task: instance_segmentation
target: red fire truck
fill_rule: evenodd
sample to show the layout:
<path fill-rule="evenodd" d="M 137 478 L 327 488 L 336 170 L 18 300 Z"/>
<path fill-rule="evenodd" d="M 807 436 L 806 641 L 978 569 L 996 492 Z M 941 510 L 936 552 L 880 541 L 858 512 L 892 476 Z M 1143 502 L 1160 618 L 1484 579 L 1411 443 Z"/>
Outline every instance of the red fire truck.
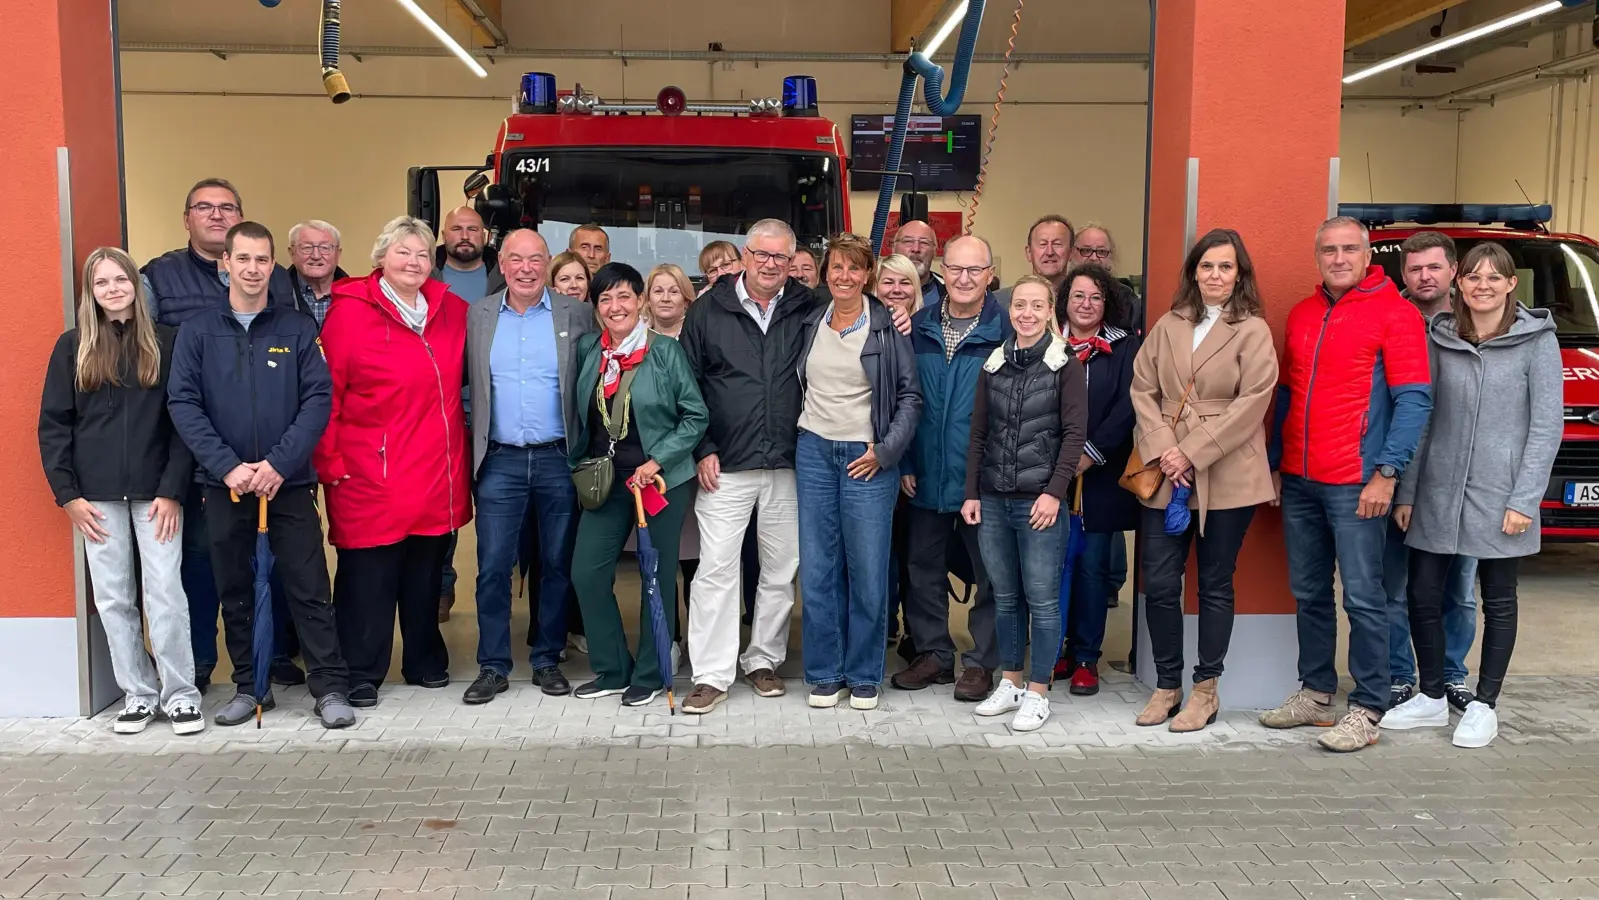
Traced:
<path fill-rule="evenodd" d="M 784 78 L 782 98 L 760 98 L 741 104 L 692 104 L 677 87 L 663 88 L 654 104 L 610 104 L 583 90 L 557 91 L 553 75 L 531 72 L 523 77 L 514 112 L 500 127 L 493 152 L 481 166 L 420 166 L 409 171 L 411 214 L 437 225 L 440 209 L 438 171 L 472 171 L 463 187 L 495 236 L 520 227 L 536 228 L 557 252 L 566 247 L 571 230 L 586 223 L 600 224 L 609 234 L 613 259 L 644 271 L 669 261 L 698 277 L 698 252 L 711 241 L 728 240 L 740 247 L 749 225 L 769 216 L 792 224 L 802 246 L 820 247 L 830 235 L 850 228 L 843 138 L 836 124 L 818 115 L 814 80 L 805 75 Z"/>
<path fill-rule="evenodd" d="M 1370 226 L 1375 262 L 1382 265 L 1397 285 L 1403 285 L 1400 245 L 1406 238 L 1423 229 L 1449 234 L 1462 255 L 1476 242 L 1491 240 L 1505 245 L 1518 269 L 1517 299 L 1525 306 L 1552 310 L 1556 324 L 1565 377 L 1565 433 L 1542 504 L 1541 525 L 1545 541 L 1599 541 L 1599 290 L 1599 243 L 1582 235 L 1549 232 L 1552 210 L 1549 205 L 1353 204 L 1340 207 L 1340 213 L 1358 218 Z"/>

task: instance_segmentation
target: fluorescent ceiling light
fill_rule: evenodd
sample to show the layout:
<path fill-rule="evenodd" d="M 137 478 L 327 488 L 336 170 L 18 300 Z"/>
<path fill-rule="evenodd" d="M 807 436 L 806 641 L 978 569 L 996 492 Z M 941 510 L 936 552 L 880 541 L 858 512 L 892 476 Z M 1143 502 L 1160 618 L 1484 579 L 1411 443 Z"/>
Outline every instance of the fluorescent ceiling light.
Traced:
<path fill-rule="evenodd" d="M 969 0 L 961 0 L 938 29 L 925 47 L 919 51 L 930 60 L 938 50 L 964 18 L 969 8 Z"/>
<path fill-rule="evenodd" d="M 1551 0 L 1540 4 L 1424 45 L 1351 74 L 1343 78 L 1343 83 L 1350 84 L 1380 73 L 1400 67 L 1441 51 L 1455 47 L 1510 28 L 1559 9 L 1564 5 L 1560 0 Z"/>
<path fill-rule="evenodd" d="M 398 0 L 399 4 L 404 8 L 438 40 L 480 78 L 487 78 L 487 72 L 464 47 L 463 47 L 413 0 Z"/>

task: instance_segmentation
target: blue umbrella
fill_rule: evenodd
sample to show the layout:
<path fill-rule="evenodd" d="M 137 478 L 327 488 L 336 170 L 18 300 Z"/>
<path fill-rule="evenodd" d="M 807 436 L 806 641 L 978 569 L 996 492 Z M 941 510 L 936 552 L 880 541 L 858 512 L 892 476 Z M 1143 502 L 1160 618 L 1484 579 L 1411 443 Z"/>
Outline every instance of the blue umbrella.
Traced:
<path fill-rule="evenodd" d="M 263 699 L 269 690 L 269 676 L 274 656 L 275 636 L 271 583 L 271 577 L 275 559 L 269 545 L 267 518 L 269 500 L 264 496 L 259 496 L 258 531 L 252 566 L 254 573 L 253 583 L 255 599 L 252 638 L 253 693 L 257 700 L 256 714 L 257 728 L 261 727 Z M 232 501 L 240 502 L 239 494 L 230 492 Z"/>
<path fill-rule="evenodd" d="M 1191 521 L 1191 513 L 1188 502 L 1192 492 L 1192 487 L 1174 484 L 1171 497 L 1164 514 L 1164 532 L 1170 536 L 1182 535 L 1188 528 Z M 1192 469 L 1188 475 L 1192 479 Z"/>
<path fill-rule="evenodd" d="M 630 488 L 634 496 L 637 519 L 636 553 L 640 570 L 643 598 L 649 605 L 653 639 L 661 676 L 667 697 L 670 715 L 675 715 L 675 702 L 672 689 L 673 677 L 671 658 L 672 643 L 657 575 L 659 556 L 650 537 L 640 487 L 630 482 Z M 667 485 L 659 475 L 655 477 L 655 486 L 664 494 Z"/>
<path fill-rule="evenodd" d="M 1059 611 L 1063 640 L 1067 633 L 1069 612 L 1072 592 L 1072 582 L 1077 563 L 1082 554 L 1084 539 L 1082 501 L 1082 478 L 1080 474 L 1076 479 L 1072 504 L 1068 518 L 1068 533 L 1059 591 Z"/>

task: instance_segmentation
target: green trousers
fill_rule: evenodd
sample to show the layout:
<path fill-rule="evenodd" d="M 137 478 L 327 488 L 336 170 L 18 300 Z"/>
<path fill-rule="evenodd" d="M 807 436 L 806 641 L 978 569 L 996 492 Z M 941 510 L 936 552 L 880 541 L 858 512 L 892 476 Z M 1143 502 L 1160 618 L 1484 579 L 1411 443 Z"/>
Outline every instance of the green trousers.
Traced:
<path fill-rule="evenodd" d="M 600 688 L 615 689 L 633 686 L 649 689 L 662 689 L 661 663 L 654 644 L 654 626 L 647 597 L 641 591 L 637 653 L 630 652 L 615 591 L 616 566 L 627 539 L 636 526 L 636 513 L 632 495 L 620 474 L 609 498 L 600 509 L 581 511 L 571 573 L 587 634 L 589 657 Z M 649 537 L 659 557 L 656 579 L 665 612 L 663 627 L 672 639 L 677 599 L 678 552 L 681 529 L 692 498 L 693 482 L 687 482 L 665 493 L 669 506 L 647 520 Z"/>

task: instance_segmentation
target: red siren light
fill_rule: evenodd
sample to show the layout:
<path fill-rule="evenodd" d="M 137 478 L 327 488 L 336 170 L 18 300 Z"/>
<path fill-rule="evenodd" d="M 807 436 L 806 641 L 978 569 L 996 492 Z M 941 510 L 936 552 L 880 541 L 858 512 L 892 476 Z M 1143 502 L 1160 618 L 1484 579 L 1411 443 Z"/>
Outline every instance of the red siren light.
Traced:
<path fill-rule="evenodd" d="M 661 113 L 667 116 L 679 116 L 685 109 L 687 104 L 685 92 L 676 86 L 668 86 L 661 89 L 657 96 L 656 106 Z"/>

